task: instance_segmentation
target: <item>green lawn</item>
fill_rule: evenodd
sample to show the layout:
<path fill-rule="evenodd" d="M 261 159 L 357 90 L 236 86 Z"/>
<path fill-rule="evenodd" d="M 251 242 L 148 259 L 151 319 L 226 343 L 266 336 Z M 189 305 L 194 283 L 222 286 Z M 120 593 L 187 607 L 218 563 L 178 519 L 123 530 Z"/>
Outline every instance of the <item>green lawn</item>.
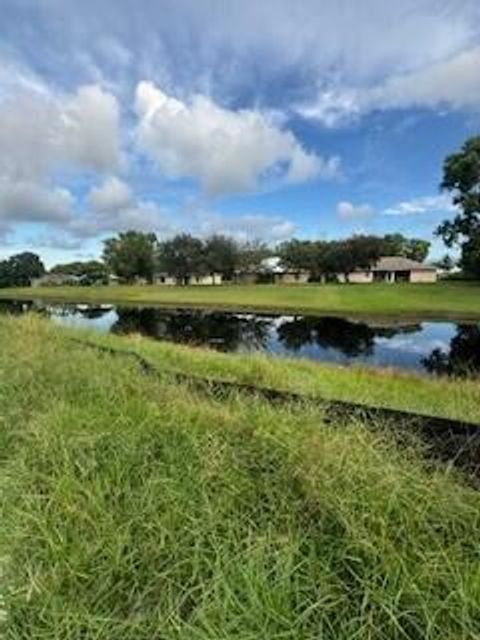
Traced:
<path fill-rule="evenodd" d="M 49 639 L 116 640 L 258 640 L 470 640 L 480 635 L 480 562 L 478 540 L 480 525 L 480 493 L 466 485 L 460 474 L 442 466 L 426 465 L 414 441 L 401 448 L 388 430 L 356 422 L 339 428 L 325 423 L 319 407 L 272 406 L 262 400 L 240 395 L 217 399 L 162 377 L 141 374 L 135 360 L 102 353 L 70 340 L 86 334 L 63 330 L 35 316 L 18 318 L 0 318 L 0 592 L 7 617 L 0 634 L 11 640 Z M 154 359 L 157 366 L 186 368 L 189 355 L 199 371 L 203 352 L 169 346 L 170 352 L 133 339 L 127 344 Z M 267 373 L 260 360 L 252 359 L 251 366 L 265 382 Z M 446 387 L 430 384 L 431 398 L 446 394 Z M 127 347 L 122 338 L 108 337 L 110 346 Z M 283 377 L 289 364 L 269 375 Z M 328 376 L 330 369 L 318 368 L 318 376 Z M 205 367 L 219 367 L 221 359 Z"/>
<path fill-rule="evenodd" d="M 77 287 L 0 290 L 0 298 L 38 298 L 61 301 L 126 303 L 133 304 L 210 307 L 220 309 L 240 310 L 245 309 L 297 313 L 326 314 L 331 313 L 402 318 L 408 317 L 453 318 L 480 319 L 480 283 L 441 282 L 436 284 L 314 285 L 292 285 L 288 286 L 270 285 L 201 287 L 124 286 L 112 287 Z"/>

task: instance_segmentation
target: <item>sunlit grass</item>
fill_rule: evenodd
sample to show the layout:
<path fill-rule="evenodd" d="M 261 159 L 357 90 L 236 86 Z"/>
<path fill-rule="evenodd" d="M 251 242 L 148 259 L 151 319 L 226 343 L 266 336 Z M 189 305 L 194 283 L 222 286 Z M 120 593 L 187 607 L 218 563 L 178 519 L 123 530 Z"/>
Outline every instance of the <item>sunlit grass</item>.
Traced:
<path fill-rule="evenodd" d="M 85 287 L 62 287 L 27 289 L 0 289 L 0 298 L 41 298 L 61 301 L 157 304 L 176 306 L 205 307 L 236 310 L 245 309 L 297 313 L 323 314 L 332 313 L 395 318 L 419 317 L 430 318 L 480 318 L 480 284 L 463 282 L 441 282 L 434 284 L 400 284 L 390 285 L 382 284 L 360 285 L 297 285 L 285 286 L 277 285 L 184 287 L 138 286 Z"/>
<path fill-rule="evenodd" d="M 8 561 L 3 586 L 7 612 L 5 635 L 8 639 L 156 640 L 229 639 L 470 639 L 480 634 L 479 494 L 450 471 L 424 463 L 415 444 L 400 450 L 388 431 L 357 423 L 338 428 L 323 423 L 322 413 L 316 407 L 273 407 L 258 399 L 233 396 L 219 401 L 165 378 L 142 374 L 133 359 L 104 355 L 65 338 L 74 335 L 35 317 L 16 319 L 0 318 L 0 422 L 1 468 L 0 557 Z M 198 361 L 203 354 L 179 349 L 184 363 L 189 352 Z"/>

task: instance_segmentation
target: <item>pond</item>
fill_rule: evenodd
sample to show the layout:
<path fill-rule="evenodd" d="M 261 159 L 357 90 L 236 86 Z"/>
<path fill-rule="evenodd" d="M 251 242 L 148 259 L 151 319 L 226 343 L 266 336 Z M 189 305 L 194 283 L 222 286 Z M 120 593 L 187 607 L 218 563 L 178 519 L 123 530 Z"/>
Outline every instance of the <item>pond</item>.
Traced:
<path fill-rule="evenodd" d="M 125 307 L 109 305 L 65 304 L 45 304 L 37 302 L 0 301 L 0 313 L 22 313 L 34 310 L 49 316 L 54 321 L 66 326 L 86 328 L 118 334 L 138 333 L 156 339 L 207 347 L 226 352 L 263 352 L 276 356 L 303 358 L 318 361 L 413 370 L 428 375 L 480 375 L 480 323 L 435 322 L 422 320 L 400 323 L 355 321 L 341 317 L 321 317 L 298 315 L 268 315 L 252 313 L 231 313 L 202 310 L 177 310 L 154 307 Z"/>

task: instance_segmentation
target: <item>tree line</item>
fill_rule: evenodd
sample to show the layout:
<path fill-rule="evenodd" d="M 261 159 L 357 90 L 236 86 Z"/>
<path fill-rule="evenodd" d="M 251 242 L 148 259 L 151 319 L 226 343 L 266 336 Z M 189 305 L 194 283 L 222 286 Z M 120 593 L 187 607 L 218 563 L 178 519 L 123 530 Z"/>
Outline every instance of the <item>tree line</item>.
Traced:
<path fill-rule="evenodd" d="M 102 260 L 79 261 L 55 265 L 48 274 L 59 276 L 75 276 L 79 285 L 106 283 L 111 273 L 126 282 L 133 282 L 140 278 L 152 283 L 157 275 L 164 274 L 173 277 L 178 283 L 186 284 L 192 276 L 220 274 L 224 280 L 232 280 L 236 272 L 260 273 L 269 271 L 262 264 L 267 257 L 278 256 L 283 266 L 293 271 L 308 271 L 312 281 L 318 281 L 334 274 L 347 274 L 358 268 L 367 268 L 373 264 L 383 255 L 402 256 L 423 261 L 428 254 L 429 242 L 422 240 L 405 238 L 401 233 L 382 236 L 356 235 L 344 240 L 320 241 L 291 239 L 272 248 L 259 241 L 240 243 L 233 238 L 221 235 L 213 235 L 205 239 L 186 234 L 180 234 L 170 239 L 160 242 L 155 234 L 131 230 L 105 240 Z M 45 275 L 45 268 L 39 257 L 31 253 L 22 253 L 0 264 L 0 286 L 28 286 L 32 279 Z"/>
<path fill-rule="evenodd" d="M 314 241 L 293 239 L 271 248 L 261 242 L 239 243 L 232 238 L 221 235 L 213 235 L 205 239 L 198 238 L 188 234 L 181 234 L 160 243 L 155 235 L 129 230 L 105 241 L 103 260 L 112 273 L 128 281 L 143 278 L 151 282 L 158 273 L 168 274 L 181 283 L 187 283 L 192 276 L 219 274 L 226 280 L 231 280 L 236 272 L 257 272 L 262 269 L 262 263 L 266 257 L 278 256 L 285 269 L 309 271 L 312 280 L 319 280 L 326 276 L 340 273 L 347 274 L 358 268 L 368 268 L 383 255 L 402 256 L 420 261 L 426 260 L 430 243 L 422 239 L 406 238 L 400 234 L 392 234 L 381 237 L 369 235 L 357 235 L 344 240 L 328 241 Z"/>

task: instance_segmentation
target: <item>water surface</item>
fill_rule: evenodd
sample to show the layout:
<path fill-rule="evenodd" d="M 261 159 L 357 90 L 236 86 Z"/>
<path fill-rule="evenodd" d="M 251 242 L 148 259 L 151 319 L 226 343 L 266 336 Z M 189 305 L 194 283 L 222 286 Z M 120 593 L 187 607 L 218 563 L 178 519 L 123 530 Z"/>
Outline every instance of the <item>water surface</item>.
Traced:
<path fill-rule="evenodd" d="M 154 307 L 126 307 L 111 305 L 65 304 L 45 304 L 36 302 L 0 301 L 0 312 L 19 313 L 35 310 L 51 317 L 54 322 L 67 326 L 86 328 L 119 334 L 139 333 L 155 339 L 208 347 L 225 352 L 264 352 L 281 357 L 292 357 L 344 364 L 362 364 L 375 367 L 391 367 L 419 372 L 425 374 L 450 375 L 480 375 L 480 323 L 466 323 L 421 321 L 390 324 L 383 322 L 355 321 L 340 317 L 322 317 L 298 315 L 269 315 L 253 313 L 235 313 L 201 310 L 176 310 Z"/>

